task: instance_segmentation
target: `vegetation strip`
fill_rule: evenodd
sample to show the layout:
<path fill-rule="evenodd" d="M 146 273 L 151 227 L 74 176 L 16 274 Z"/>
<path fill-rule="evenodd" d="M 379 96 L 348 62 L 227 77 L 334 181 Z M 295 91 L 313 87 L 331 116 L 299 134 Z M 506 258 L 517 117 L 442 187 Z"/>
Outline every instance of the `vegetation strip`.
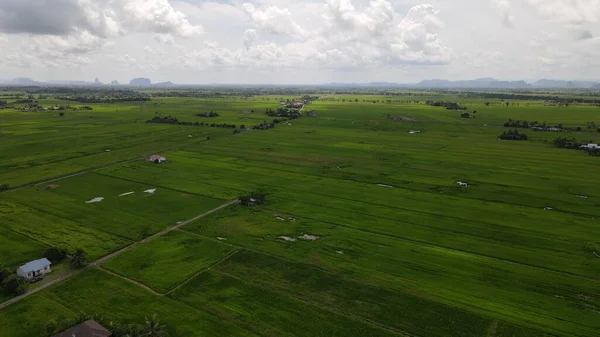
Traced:
<path fill-rule="evenodd" d="M 134 242 L 119 250 L 96 260 L 91 262 L 87 265 L 60 278 L 47 283 L 24 294 L 0 303 L 0 309 L 4 308 L 11 304 L 18 302 L 31 295 L 76 275 L 87 269 L 103 263 L 130 250 L 131 248 L 161 236 L 171 231 L 179 228 L 189 223 L 211 214 L 219 210 L 237 203 L 239 201 L 235 200 L 227 203 L 207 212 L 168 228 L 162 231 L 140 241 Z"/>

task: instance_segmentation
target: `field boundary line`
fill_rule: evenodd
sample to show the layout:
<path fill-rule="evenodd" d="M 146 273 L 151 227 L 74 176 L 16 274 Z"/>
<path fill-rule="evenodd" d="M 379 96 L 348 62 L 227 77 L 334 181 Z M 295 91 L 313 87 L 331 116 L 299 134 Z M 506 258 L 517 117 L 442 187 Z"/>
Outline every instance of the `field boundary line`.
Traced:
<path fill-rule="evenodd" d="M 33 186 L 37 186 L 73 177 L 81 175 L 92 172 L 99 169 L 110 167 L 142 159 L 148 156 L 148 154 L 144 154 L 139 156 L 110 163 L 103 165 L 90 167 L 85 169 L 47 179 L 47 180 L 34 181 L 16 186 L 4 192 L 16 191 L 28 187 Z M 161 152 L 166 153 L 180 150 L 201 143 L 209 141 L 207 140 L 200 141 L 202 142 L 192 144 L 188 144 L 177 147 L 160 150 L 158 151 Z M 84 156 L 79 156 L 70 159 L 76 159 Z M 88 156 L 100 154 L 98 153 L 86 155 Z"/>
<path fill-rule="evenodd" d="M 221 259 L 213 263 L 206 268 L 205 268 L 198 272 L 194 274 L 185 280 L 176 285 L 165 293 L 160 296 L 165 296 L 170 294 L 174 292 L 182 287 L 186 284 L 190 282 L 198 276 L 203 273 L 210 270 L 214 267 L 227 260 L 238 253 L 238 252 L 242 250 L 243 249 L 236 249 Z M 188 231 L 184 231 L 185 234 Z"/>
<path fill-rule="evenodd" d="M 152 184 L 142 181 L 116 176 L 111 175 L 99 172 L 88 172 L 105 177 L 116 179 L 124 181 L 136 183 L 141 184 L 146 184 L 151 186 L 168 190 L 176 192 L 183 193 L 212 199 L 222 201 L 226 201 L 226 199 L 221 199 L 216 197 L 189 191 L 177 189 L 170 187 L 165 186 L 156 184 Z M 224 186 L 213 185 L 212 186 L 222 187 Z M 243 193 L 243 190 L 235 190 L 239 191 Z M 211 185 L 210 183 L 206 185 Z M 202 183 L 205 184 L 207 183 Z"/>
<path fill-rule="evenodd" d="M 0 303 L 0 310 L 11 304 L 18 302 L 25 298 L 51 286 L 78 274 L 90 268 L 92 268 L 122 254 L 139 245 L 150 241 L 164 235 L 185 225 L 216 212 L 222 209 L 238 203 L 238 200 L 233 200 L 188 220 L 181 222 L 178 224 L 167 228 L 157 233 L 142 240 L 130 243 L 130 244 L 116 251 L 89 263 L 80 269 L 71 272 L 59 278 L 49 282 L 22 295 L 12 298 Z"/>
<path fill-rule="evenodd" d="M 388 234 L 365 229 L 359 229 L 359 228 L 326 220 L 322 220 L 305 216 L 301 216 L 291 213 L 285 212 L 286 214 L 291 215 L 299 219 L 306 219 L 342 227 L 360 232 L 369 233 L 375 235 L 380 236 L 424 246 L 443 249 L 462 253 L 479 257 L 485 259 L 493 260 L 503 262 L 508 264 L 531 268 L 575 278 L 594 282 L 598 282 L 598 280 L 585 276 L 571 273 L 563 271 L 530 264 L 506 259 L 489 255 L 477 253 L 473 252 L 435 244 L 424 241 L 416 240 L 392 234 Z M 275 210 L 264 207 L 268 210 L 273 211 Z"/>
<path fill-rule="evenodd" d="M 286 292 L 274 287 L 267 290 L 294 300 L 305 303 L 323 310 L 345 317 L 354 321 L 358 321 L 405 337 L 420 337 L 420 336 L 395 328 L 385 325 L 369 319 L 341 312 L 329 307 Z M 215 270 L 216 273 L 230 277 L 250 285 L 263 289 L 265 288 L 263 285 L 245 280 L 237 276 L 219 270 Z"/>
<path fill-rule="evenodd" d="M 129 282 L 150 292 L 155 295 L 160 296 L 164 296 L 164 294 L 159 292 L 155 290 L 143 283 L 134 279 L 129 278 L 124 275 L 117 273 L 105 268 L 101 265 L 100 265 L 96 268 L 106 273 L 116 277 L 120 278 Z"/>

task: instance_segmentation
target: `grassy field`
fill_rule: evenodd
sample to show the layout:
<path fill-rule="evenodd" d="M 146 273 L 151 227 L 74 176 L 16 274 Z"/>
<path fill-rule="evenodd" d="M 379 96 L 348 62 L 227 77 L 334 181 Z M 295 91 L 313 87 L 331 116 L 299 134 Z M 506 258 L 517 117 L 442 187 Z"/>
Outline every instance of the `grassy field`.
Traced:
<path fill-rule="evenodd" d="M 134 248 L 102 265 L 122 278 L 94 269 L 0 310 L 0 321 L 8 322 L 0 337 L 40 335 L 43 327 L 23 315 L 61 320 L 83 310 L 127 322 L 158 312 L 174 336 L 496 336 L 596 336 L 600 328 L 600 178 L 597 173 L 598 159 L 583 152 L 554 148 L 551 143 L 557 136 L 600 141 L 600 133 L 585 126 L 600 116 L 600 107 L 582 104 L 559 106 L 537 99 L 506 102 L 496 99 L 420 92 L 404 96 L 324 95 L 306 108 L 317 110 L 317 117 L 305 117 L 278 124 L 271 130 L 234 133 L 219 128 L 142 123 L 155 115 L 171 115 L 181 121 L 256 125 L 272 119 L 264 114 L 265 108 L 277 108 L 282 96 L 211 98 L 154 98 L 141 108 L 139 103 L 93 104 L 94 111 L 68 112 L 61 118 L 53 112 L 27 113 L 0 110 L 2 129 L 0 183 L 28 186 L 0 193 L 0 249 L 5 265 L 15 266 L 41 254 L 47 246 L 83 247 L 95 259 L 255 190 L 267 193 L 267 204 L 253 207 L 231 206 Z M 527 141 L 499 141 L 507 119 L 544 122 L 583 129 L 566 133 L 523 131 L 530 135 Z M 460 112 L 423 104 L 427 99 L 453 101 L 477 111 L 475 119 L 460 118 Z M 91 169 L 88 173 L 38 185 L 28 185 L 43 179 Z M 142 156 L 161 152 L 169 161 L 162 165 L 148 164 Z M 415 122 L 392 121 L 387 114 L 415 118 Z M 196 112 L 217 111 L 217 118 L 197 118 Z M 156 295 L 132 282 L 139 282 L 166 296 Z M 63 305 L 53 313 L 48 310 L 56 303 Z M 43 141 L 51 134 L 59 135 L 48 142 Z M 100 196 L 101 202 L 85 203 Z"/>
<path fill-rule="evenodd" d="M 158 291 L 164 293 L 225 257 L 233 252 L 232 247 L 199 238 L 193 235 L 177 231 L 172 231 L 166 235 L 145 245 L 140 246 L 133 250 L 111 261 L 104 267 L 121 275 L 126 275 L 145 284 Z"/>

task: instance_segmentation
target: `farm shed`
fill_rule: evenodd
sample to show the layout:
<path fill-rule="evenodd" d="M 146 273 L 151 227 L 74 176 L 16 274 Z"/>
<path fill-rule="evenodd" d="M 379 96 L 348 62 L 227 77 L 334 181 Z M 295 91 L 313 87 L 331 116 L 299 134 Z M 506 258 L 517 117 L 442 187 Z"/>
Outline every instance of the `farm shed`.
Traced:
<path fill-rule="evenodd" d="M 156 154 L 149 157 L 148 161 L 155 163 L 162 163 L 166 162 L 166 158 L 164 156 L 158 155 L 157 156 Z"/>
<path fill-rule="evenodd" d="M 29 281 L 34 281 L 43 278 L 45 274 L 52 272 L 50 268 L 51 263 L 47 258 L 43 258 L 41 259 L 32 261 L 25 264 L 21 266 L 17 269 L 17 275 L 20 277 Z"/>
<path fill-rule="evenodd" d="M 94 320 L 89 320 L 70 328 L 58 334 L 51 336 L 54 337 L 110 337 L 111 333 L 105 328 Z"/>

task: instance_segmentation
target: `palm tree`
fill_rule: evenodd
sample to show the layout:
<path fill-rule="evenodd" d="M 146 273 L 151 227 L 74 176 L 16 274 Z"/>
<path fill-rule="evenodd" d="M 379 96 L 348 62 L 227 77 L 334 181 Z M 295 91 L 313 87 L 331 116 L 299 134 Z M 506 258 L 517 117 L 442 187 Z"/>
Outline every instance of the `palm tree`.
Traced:
<path fill-rule="evenodd" d="M 85 263 L 87 259 L 87 254 L 83 249 L 79 248 L 77 248 L 73 254 L 71 260 L 71 265 L 76 268 L 81 268 Z"/>
<path fill-rule="evenodd" d="M 167 336 L 167 334 L 165 330 L 165 325 L 161 325 L 156 314 L 153 314 L 151 318 L 145 318 L 145 324 L 143 330 L 142 336 L 153 337 L 163 337 Z"/>

